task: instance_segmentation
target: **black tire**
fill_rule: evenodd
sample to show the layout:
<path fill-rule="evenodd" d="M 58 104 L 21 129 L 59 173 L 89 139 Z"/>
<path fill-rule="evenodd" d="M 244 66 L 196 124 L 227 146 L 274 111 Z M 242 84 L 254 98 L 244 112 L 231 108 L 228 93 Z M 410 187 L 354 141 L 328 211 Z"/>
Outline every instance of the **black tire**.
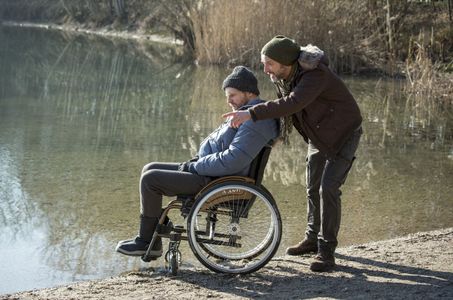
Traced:
<path fill-rule="evenodd" d="M 178 258 L 176 253 L 171 253 L 170 256 L 170 269 L 171 275 L 176 276 L 178 271 Z"/>
<path fill-rule="evenodd" d="M 263 187 L 239 181 L 227 181 L 214 186 L 205 192 L 197 198 L 187 219 L 188 238 L 190 246 L 194 254 L 201 263 L 211 270 L 220 273 L 243 274 L 254 272 L 264 266 L 273 256 L 277 250 L 281 239 L 281 217 L 272 195 Z"/>

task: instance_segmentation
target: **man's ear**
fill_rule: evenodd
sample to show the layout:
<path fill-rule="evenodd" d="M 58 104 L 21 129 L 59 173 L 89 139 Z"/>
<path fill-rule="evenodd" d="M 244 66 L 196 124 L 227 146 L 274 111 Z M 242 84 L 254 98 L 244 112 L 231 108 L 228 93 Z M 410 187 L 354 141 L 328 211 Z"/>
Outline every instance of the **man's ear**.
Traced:
<path fill-rule="evenodd" d="M 255 98 L 256 96 L 256 95 L 250 92 L 245 92 L 245 94 L 248 100 L 251 100 Z"/>

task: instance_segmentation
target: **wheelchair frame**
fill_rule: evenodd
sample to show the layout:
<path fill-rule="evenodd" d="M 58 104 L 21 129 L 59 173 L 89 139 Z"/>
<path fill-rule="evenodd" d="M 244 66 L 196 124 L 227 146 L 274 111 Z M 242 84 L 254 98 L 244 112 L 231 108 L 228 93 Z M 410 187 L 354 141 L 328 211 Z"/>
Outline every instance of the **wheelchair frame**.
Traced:
<path fill-rule="evenodd" d="M 176 275 L 181 261 L 181 254 L 179 250 L 180 240 L 187 240 L 196 258 L 205 266 L 215 272 L 237 274 L 244 274 L 253 272 L 264 266 L 273 256 L 277 250 L 281 239 L 282 230 L 281 219 L 277 206 L 270 192 L 261 184 L 265 168 L 272 149 L 270 144 L 264 147 L 252 162 L 249 173 L 249 177 L 241 176 L 226 176 L 213 180 L 194 196 L 190 195 L 179 195 L 164 208 L 147 251 L 142 257 L 143 261 L 148 262 L 155 259 L 149 254 L 154 243 L 158 237 L 169 238 L 169 246 L 165 257 L 172 275 Z M 182 215 L 187 221 L 187 226 L 174 226 L 165 224 L 169 210 L 179 209 Z M 258 223 L 264 228 L 264 232 L 259 232 Z M 219 232 L 219 227 L 223 227 L 223 231 Z M 252 215 L 250 209 L 254 209 Z M 238 252 L 244 248 L 244 252 Z"/>

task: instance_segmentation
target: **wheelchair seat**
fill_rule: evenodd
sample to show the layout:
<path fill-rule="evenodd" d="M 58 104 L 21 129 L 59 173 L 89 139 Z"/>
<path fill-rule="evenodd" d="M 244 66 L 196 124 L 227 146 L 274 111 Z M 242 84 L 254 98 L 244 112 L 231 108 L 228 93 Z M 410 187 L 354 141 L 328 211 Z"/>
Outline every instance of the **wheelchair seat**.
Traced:
<path fill-rule="evenodd" d="M 265 169 L 272 149 L 272 145 L 273 141 L 271 141 L 263 147 L 263 149 L 259 153 L 254 159 L 250 165 L 249 171 L 247 177 L 243 176 L 235 176 L 235 175 L 220 177 L 215 179 L 210 182 L 204 187 L 195 195 L 177 195 L 177 199 L 182 201 L 181 214 L 184 218 L 188 215 L 193 204 L 195 199 L 213 186 L 224 182 L 231 181 L 238 181 L 250 183 L 256 185 L 261 185 L 264 174 Z"/>

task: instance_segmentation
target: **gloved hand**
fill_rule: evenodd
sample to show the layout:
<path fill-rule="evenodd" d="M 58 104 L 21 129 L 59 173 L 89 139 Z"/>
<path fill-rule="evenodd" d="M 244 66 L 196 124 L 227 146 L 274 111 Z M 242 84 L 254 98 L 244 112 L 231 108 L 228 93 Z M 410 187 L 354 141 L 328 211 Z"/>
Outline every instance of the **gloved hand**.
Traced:
<path fill-rule="evenodd" d="M 185 172 L 189 172 L 194 174 L 198 174 L 197 173 L 193 165 L 193 163 L 190 159 L 189 161 L 181 163 L 178 168 L 178 171 Z"/>
<path fill-rule="evenodd" d="M 196 172 L 193 167 L 193 165 L 191 169 L 190 167 L 191 163 L 198 161 L 199 157 L 197 154 L 196 156 L 195 156 L 189 160 L 180 164 L 178 170 L 178 171 L 187 172 L 195 173 L 196 175 Z"/>
<path fill-rule="evenodd" d="M 185 172 L 189 172 L 189 169 L 190 161 L 186 162 L 184 162 L 179 165 L 178 170 L 178 171 Z"/>

